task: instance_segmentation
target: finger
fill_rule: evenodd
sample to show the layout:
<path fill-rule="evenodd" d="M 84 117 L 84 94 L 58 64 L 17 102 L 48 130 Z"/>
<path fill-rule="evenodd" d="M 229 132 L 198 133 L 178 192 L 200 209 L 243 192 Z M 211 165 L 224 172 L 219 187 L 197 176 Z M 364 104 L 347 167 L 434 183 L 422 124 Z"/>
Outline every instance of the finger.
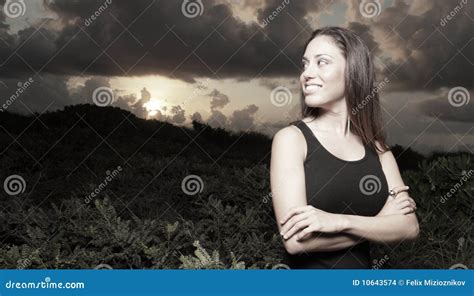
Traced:
<path fill-rule="evenodd" d="M 412 207 L 406 207 L 402 209 L 401 212 L 404 215 L 411 214 L 409 213 L 414 213 L 415 211 L 416 210 Z"/>
<path fill-rule="evenodd" d="M 402 210 L 408 208 L 413 209 L 415 208 L 410 201 L 406 200 L 408 201 L 403 202 L 405 203 L 400 204 L 400 207 Z"/>
<path fill-rule="evenodd" d="M 290 209 L 290 211 L 280 220 L 280 224 L 285 224 L 293 215 L 302 213 L 308 210 L 309 206 L 303 206 L 301 207 L 297 207 Z"/>
<path fill-rule="evenodd" d="M 310 219 L 305 219 L 303 220 L 298 222 L 282 237 L 286 240 L 290 239 L 294 234 L 310 225 Z"/>
<path fill-rule="evenodd" d="M 399 197 L 395 199 L 395 203 L 397 204 L 401 204 L 406 202 L 408 201 L 409 203 L 411 198 L 408 196 L 402 196 L 404 197 Z"/>
<path fill-rule="evenodd" d="M 282 236 L 292 228 L 296 223 L 305 219 L 309 216 L 310 212 L 302 212 L 304 213 L 297 214 L 290 218 L 282 227 L 280 231 L 280 233 Z"/>
<path fill-rule="evenodd" d="M 298 242 L 299 241 L 303 241 L 311 237 L 312 233 L 313 232 L 306 231 L 304 231 L 310 227 L 308 227 L 304 229 L 299 233 L 298 233 L 296 238 Z"/>

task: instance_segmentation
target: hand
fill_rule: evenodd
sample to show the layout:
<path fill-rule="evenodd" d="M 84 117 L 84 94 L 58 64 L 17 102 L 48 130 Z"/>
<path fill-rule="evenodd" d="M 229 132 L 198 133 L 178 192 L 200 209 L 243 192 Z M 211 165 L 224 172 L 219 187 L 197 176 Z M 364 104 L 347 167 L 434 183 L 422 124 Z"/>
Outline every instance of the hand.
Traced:
<path fill-rule="evenodd" d="M 381 211 L 376 216 L 399 215 L 404 215 L 412 213 L 416 210 L 416 203 L 407 193 L 402 196 L 398 194 L 404 191 L 408 191 L 409 187 L 407 186 L 400 186 L 393 189 L 395 192 L 395 197 L 389 196 L 384 206 Z"/>
<path fill-rule="evenodd" d="M 282 225 L 280 233 L 285 240 L 290 239 L 293 235 L 297 235 L 297 240 L 303 240 L 309 237 L 313 232 L 334 233 L 341 232 L 346 224 L 346 221 L 343 215 L 329 213 L 318 209 L 308 205 L 309 206 L 298 207 L 291 209 L 280 222 Z"/>

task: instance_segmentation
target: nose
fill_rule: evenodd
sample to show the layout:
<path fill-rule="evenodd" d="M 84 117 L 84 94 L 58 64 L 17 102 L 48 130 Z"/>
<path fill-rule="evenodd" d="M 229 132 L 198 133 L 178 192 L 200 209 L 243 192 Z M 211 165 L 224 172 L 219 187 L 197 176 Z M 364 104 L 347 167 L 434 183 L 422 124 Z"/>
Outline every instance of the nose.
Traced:
<path fill-rule="evenodd" d="M 310 65 L 308 65 L 304 71 L 303 71 L 301 75 L 304 80 L 308 80 L 313 78 L 317 75 L 316 74 L 312 66 Z"/>

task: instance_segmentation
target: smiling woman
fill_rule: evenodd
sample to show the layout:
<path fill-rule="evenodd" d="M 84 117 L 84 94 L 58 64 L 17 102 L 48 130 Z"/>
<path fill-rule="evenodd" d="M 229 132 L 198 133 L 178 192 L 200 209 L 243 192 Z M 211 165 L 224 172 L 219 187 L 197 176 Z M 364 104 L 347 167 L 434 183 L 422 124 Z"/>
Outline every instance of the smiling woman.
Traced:
<path fill-rule="evenodd" d="M 416 205 L 413 199 L 409 196 L 392 153 L 386 145 L 380 115 L 379 96 L 373 89 L 375 85 L 375 73 L 369 50 L 360 37 L 349 30 L 337 27 L 325 27 L 314 32 L 304 48 L 300 81 L 302 89 L 302 118 L 277 132 L 273 139 L 271 163 L 271 186 L 275 215 L 285 249 L 285 263 L 291 268 L 371 268 L 370 243 L 391 243 L 416 239 L 419 229 L 415 211 Z M 356 112 L 349 112 L 369 96 L 372 97 Z"/>

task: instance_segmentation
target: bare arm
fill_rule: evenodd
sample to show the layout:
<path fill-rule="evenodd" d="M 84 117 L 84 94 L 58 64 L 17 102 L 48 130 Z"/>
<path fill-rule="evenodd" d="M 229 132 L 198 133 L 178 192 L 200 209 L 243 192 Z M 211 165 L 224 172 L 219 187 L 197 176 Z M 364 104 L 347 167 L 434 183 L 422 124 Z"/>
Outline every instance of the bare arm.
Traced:
<path fill-rule="evenodd" d="M 274 211 L 278 222 L 293 208 L 307 205 L 305 185 L 304 163 L 306 152 L 306 143 L 303 136 L 297 127 L 290 126 L 281 130 L 274 136 L 272 146 L 270 178 L 271 176 L 271 187 Z M 309 238 L 303 241 L 297 241 L 296 235 L 287 240 L 283 240 L 284 248 L 291 254 L 295 254 L 304 252 L 321 251 L 332 251 L 347 248 L 362 241 L 354 235 L 343 233 L 329 234 L 313 235 Z M 281 231 L 281 224 L 277 223 L 279 231 Z"/>

